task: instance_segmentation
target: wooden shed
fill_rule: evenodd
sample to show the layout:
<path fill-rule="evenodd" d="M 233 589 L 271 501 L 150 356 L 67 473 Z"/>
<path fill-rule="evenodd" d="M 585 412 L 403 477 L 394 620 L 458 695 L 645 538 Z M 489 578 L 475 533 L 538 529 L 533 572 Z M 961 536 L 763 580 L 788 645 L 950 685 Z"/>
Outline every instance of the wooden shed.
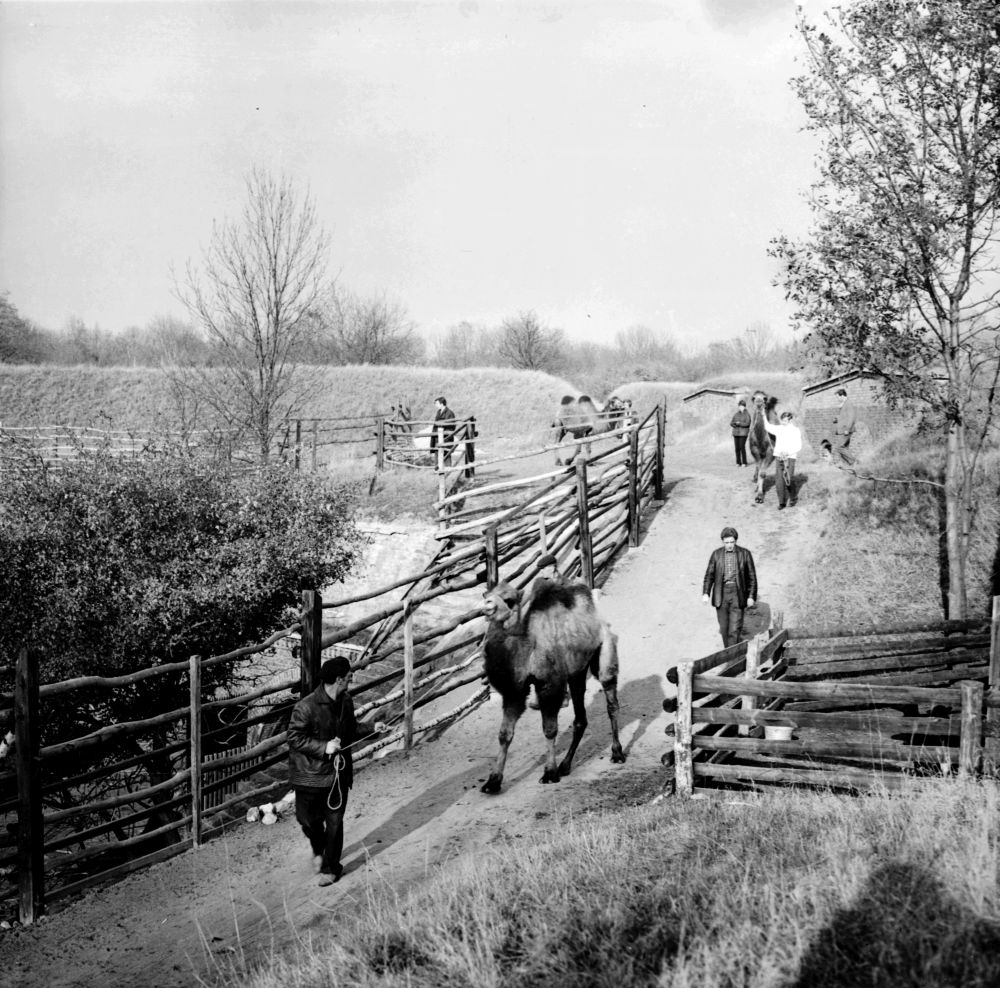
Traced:
<path fill-rule="evenodd" d="M 732 416 L 736 410 L 737 402 L 742 398 L 749 403 L 749 391 L 742 388 L 724 388 L 704 387 L 683 398 L 681 408 L 681 425 L 685 428 L 701 425 L 711 421 L 725 426 L 727 431 Z"/>
<path fill-rule="evenodd" d="M 848 399 L 857 410 L 857 425 L 851 445 L 852 450 L 864 451 L 875 441 L 913 420 L 913 413 L 901 408 L 889 408 L 884 395 L 881 376 L 871 372 L 860 370 L 840 374 L 803 388 L 801 411 L 804 438 L 816 447 L 825 438 L 833 439 L 834 423 L 840 403 L 837 393 L 841 388 L 847 391 Z"/>

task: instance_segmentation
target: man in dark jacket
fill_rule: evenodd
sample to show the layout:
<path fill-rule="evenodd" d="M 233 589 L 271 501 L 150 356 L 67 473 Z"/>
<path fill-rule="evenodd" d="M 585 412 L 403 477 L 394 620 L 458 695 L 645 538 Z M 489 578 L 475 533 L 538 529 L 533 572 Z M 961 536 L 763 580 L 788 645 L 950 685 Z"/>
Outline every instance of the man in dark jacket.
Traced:
<path fill-rule="evenodd" d="M 738 534 L 734 528 L 726 527 L 721 531 L 722 547 L 714 551 L 709 560 L 703 583 L 703 601 L 710 602 L 716 608 L 720 632 L 726 648 L 736 644 L 741 640 L 745 608 L 754 606 L 757 596 L 757 579 L 752 555 L 749 550 L 737 546 Z"/>
<path fill-rule="evenodd" d="M 343 871 L 340 860 L 343 848 L 343 823 L 349 791 L 353 783 L 352 746 L 369 735 L 385 730 L 381 723 L 361 729 L 356 721 L 353 702 L 348 690 L 352 676 L 349 660 L 343 657 L 335 657 L 322 664 L 320 686 L 297 702 L 292 712 L 287 735 L 290 759 L 290 782 L 296 794 L 296 817 L 311 845 L 314 865 L 320 873 L 319 884 L 324 887 L 338 881 Z"/>
<path fill-rule="evenodd" d="M 848 397 L 847 389 L 841 388 L 836 393 L 839 406 L 833 421 L 835 439 L 834 453 L 846 466 L 853 466 L 855 458 L 849 449 L 852 437 L 856 428 L 857 413 L 855 407 Z"/>
<path fill-rule="evenodd" d="M 454 442 L 455 424 L 455 413 L 450 409 L 444 396 L 439 396 L 435 403 L 436 409 L 431 437 L 430 448 L 436 459 L 436 451 L 440 448 L 443 455 L 443 464 L 448 467 L 451 463 L 451 459 Z"/>

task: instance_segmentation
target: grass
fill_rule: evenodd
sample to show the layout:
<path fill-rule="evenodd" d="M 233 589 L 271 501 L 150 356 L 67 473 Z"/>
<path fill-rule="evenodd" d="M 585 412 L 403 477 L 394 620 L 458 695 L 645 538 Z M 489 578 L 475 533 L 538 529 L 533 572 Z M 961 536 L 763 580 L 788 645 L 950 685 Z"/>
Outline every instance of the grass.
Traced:
<path fill-rule="evenodd" d="M 402 899 L 374 892 L 351 915 L 338 916 L 334 936 L 274 959 L 258 972 L 231 970 L 222 981 L 257 988 L 317 988 L 329 985 L 429 988 L 560 986 L 854 986 L 985 986 L 1000 983 L 999 794 L 996 785 L 948 780 L 914 785 L 912 792 L 851 797 L 820 793 L 735 794 L 728 801 L 667 802 L 611 813 L 597 813 L 560 820 L 549 837 L 497 844 L 436 874 L 421 889 Z"/>
<path fill-rule="evenodd" d="M 824 506 L 825 524 L 820 531 L 816 554 L 789 593 L 789 608 L 796 626 L 821 629 L 850 626 L 860 629 L 910 622 L 944 619 L 944 609 L 940 523 L 941 509 L 937 491 L 923 483 L 903 484 L 862 480 L 818 461 L 809 467 L 805 497 Z M 967 578 L 970 617 L 989 617 L 995 577 L 994 568 L 1000 552 L 1000 455 L 995 451 L 985 456 L 978 474 Z M 941 481 L 944 459 L 927 438 L 899 433 L 868 452 L 857 463 L 858 474 L 887 478 Z"/>

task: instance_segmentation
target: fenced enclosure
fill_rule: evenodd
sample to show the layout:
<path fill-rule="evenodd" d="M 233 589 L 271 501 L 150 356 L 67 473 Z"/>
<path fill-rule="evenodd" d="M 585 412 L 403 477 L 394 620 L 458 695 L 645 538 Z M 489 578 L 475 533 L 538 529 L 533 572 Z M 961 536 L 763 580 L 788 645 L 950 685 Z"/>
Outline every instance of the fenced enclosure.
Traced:
<path fill-rule="evenodd" d="M 912 624 L 869 635 L 847 632 L 819 634 L 808 630 L 777 631 L 693 662 L 682 663 L 667 675 L 677 686 L 673 760 L 677 793 L 685 796 L 717 786 L 811 785 L 850 790 L 900 787 L 907 776 L 995 773 L 1000 761 L 1000 599 L 994 597 L 992 620 Z"/>
<path fill-rule="evenodd" d="M 353 597 L 324 602 L 319 592 L 304 591 L 297 620 L 263 641 L 218 655 L 151 664 L 148 668 L 117 677 L 90 676 L 50 683 L 39 682 L 40 656 L 25 646 L 14 669 L 0 669 L 0 717 L 13 712 L 15 740 L 12 757 L 0 762 L 0 816 L 8 839 L 0 843 L 0 898 L 28 924 L 43 914 L 46 905 L 203 843 L 243 817 L 246 806 L 287 792 L 287 720 L 295 701 L 316 686 L 325 649 L 349 649 L 357 675 L 353 691 L 359 720 L 376 714 L 391 725 L 391 731 L 354 753 L 360 763 L 388 746 L 411 751 L 418 737 L 482 702 L 488 695 L 482 672 L 482 591 L 502 579 L 523 590 L 536 575 L 541 554 L 556 553 L 564 572 L 594 586 L 622 546 L 638 544 L 641 513 L 663 495 L 663 408 L 611 440 L 609 449 L 533 480 L 528 497 L 515 506 L 462 518 L 453 533 L 443 529 L 431 565 Z M 116 691 L 141 699 L 142 718 L 109 724 L 107 697 Z M 70 736 L 58 730 L 60 710 L 85 711 L 93 729 Z"/>

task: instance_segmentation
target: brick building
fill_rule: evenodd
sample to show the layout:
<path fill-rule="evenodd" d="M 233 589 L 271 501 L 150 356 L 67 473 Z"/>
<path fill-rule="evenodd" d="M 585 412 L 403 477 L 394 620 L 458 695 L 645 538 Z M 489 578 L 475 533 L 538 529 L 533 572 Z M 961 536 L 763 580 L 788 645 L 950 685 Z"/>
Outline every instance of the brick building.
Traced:
<path fill-rule="evenodd" d="M 711 422 L 722 423 L 728 433 L 729 423 L 736 410 L 737 402 L 742 398 L 749 403 L 749 390 L 742 388 L 721 388 L 705 387 L 683 398 L 681 406 L 681 428 L 689 428 Z"/>
<path fill-rule="evenodd" d="M 880 376 L 866 371 L 854 371 L 835 376 L 802 388 L 801 413 L 804 439 L 817 450 L 823 438 L 833 438 L 834 422 L 840 402 L 836 392 L 842 388 L 847 391 L 848 397 L 857 410 L 857 422 L 851 448 L 863 452 L 870 447 L 873 441 L 878 441 L 900 427 L 914 422 L 913 412 L 902 408 L 891 409 L 885 401 Z"/>

